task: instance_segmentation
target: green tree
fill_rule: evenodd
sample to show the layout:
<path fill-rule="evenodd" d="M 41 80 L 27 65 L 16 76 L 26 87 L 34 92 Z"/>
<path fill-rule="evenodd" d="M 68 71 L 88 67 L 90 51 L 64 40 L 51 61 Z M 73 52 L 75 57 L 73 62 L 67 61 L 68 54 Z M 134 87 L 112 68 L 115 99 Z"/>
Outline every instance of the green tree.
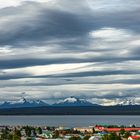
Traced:
<path fill-rule="evenodd" d="M 42 130 L 41 127 L 38 127 L 38 133 L 41 134 L 42 134 Z"/>
<path fill-rule="evenodd" d="M 25 132 L 28 137 L 32 136 L 31 135 L 31 127 L 27 126 L 25 128 Z"/>
<path fill-rule="evenodd" d="M 116 133 L 111 133 L 107 135 L 104 135 L 102 139 L 103 140 L 121 140 L 121 137 L 116 135 Z"/>
<path fill-rule="evenodd" d="M 93 134 L 96 133 L 95 129 L 93 127 L 92 132 Z"/>
<path fill-rule="evenodd" d="M 50 128 L 48 125 L 47 130 L 51 131 L 51 126 Z"/>
<path fill-rule="evenodd" d="M 21 137 L 21 134 L 20 130 L 15 130 L 14 134 L 19 137 Z"/>
<path fill-rule="evenodd" d="M 32 138 L 28 138 L 25 140 L 32 140 Z"/>
<path fill-rule="evenodd" d="M 120 131 L 120 134 L 123 135 L 125 134 L 125 131 L 123 127 Z"/>
<path fill-rule="evenodd" d="M 127 138 L 132 135 L 131 134 L 130 132 L 126 132 L 124 135 L 124 138 Z"/>
<path fill-rule="evenodd" d="M 79 137 L 73 137 L 75 136 L 72 137 L 68 140 L 81 140 L 81 138 Z"/>
<path fill-rule="evenodd" d="M 90 136 L 86 136 L 82 139 L 85 140 L 89 140 Z"/>
<path fill-rule="evenodd" d="M 12 139 L 10 140 L 21 140 L 21 137 L 15 134 L 14 134 Z"/>
<path fill-rule="evenodd" d="M 10 132 L 8 128 L 9 127 L 5 127 L 5 129 L 2 129 L 1 133 L 2 131 L 1 138 L 1 139 L 6 140 L 4 139 L 8 139 L 9 135 L 9 131 Z"/>
<path fill-rule="evenodd" d="M 53 138 L 58 138 L 59 136 L 59 131 L 57 130 L 55 130 L 53 136 Z"/>
<path fill-rule="evenodd" d="M 133 124 L 132 127 L 133 128 L 137 127 Z"/>

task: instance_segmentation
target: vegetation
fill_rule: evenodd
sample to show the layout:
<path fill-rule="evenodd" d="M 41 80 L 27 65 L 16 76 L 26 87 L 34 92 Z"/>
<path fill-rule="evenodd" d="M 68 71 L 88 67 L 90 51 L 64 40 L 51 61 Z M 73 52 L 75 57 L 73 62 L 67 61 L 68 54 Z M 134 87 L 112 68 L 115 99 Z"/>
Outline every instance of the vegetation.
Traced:
<path fill-rule="evenodd" d="M 6 128 L 2 130 L 2 132 L 0 140 L 20 140 L 21 136 L 20 130 L 15 129 L 15 130 L 12 134 L 10 131 L 7 127 Z"/>
<path fill-rule="evenodd" d="M 123 127 L 120 131 L 120 135 L 122 135 L 122 137 L 125 133 L 125 131 Z"/>
<path fill-rule="evenodd" d="M 83 140 L 89 140 L 90 136 L 89 137 L 88 135 L 84 137 Z"/>
<path fill-rule="evenodd" d="M 41 134 L 42 134 L 42 130 L 41 127 L 38 127 L 38 133 Z"/>
<path fill-rule="evenodd" d="M 53 138 L 58 138 L 59 136 L 59 131 L 56 130 L 53 135 Z"/>
<path fill-rule="evenodd" d="M 125 138 L 127 138 L 132 135 L 131 134 L 130 132 L 125 132 L 124 137 Z"/>
<path fill-rule="evenodd" d="M 68 140 L 81 140 L 81 139 L 78 135 L 77 137 L 75 136 L 72 137 Z"/>
<path fill-rule="evenodd" d="M 116 133 L 111 133 L 103 136 L 103 140 L 121 140 L 121 137 L 116 135 Z"/>

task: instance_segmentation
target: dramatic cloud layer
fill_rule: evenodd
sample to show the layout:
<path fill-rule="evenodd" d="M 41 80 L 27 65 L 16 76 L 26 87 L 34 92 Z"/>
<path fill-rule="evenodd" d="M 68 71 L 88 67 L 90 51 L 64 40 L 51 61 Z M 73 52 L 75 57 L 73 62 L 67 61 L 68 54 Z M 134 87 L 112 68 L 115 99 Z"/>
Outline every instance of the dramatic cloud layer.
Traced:
<path fill-rule="evenodd" d="M 1 101 L 6 100 L 16 100 L 21 96 L 21 92 L 26 92 L 28 97 L 33 97 L 40 98 L 52 103 L 61 98 L 64 98 L 73 95 L 82 98 L 86 98 L 92 102 L 108 105 L 121 102 L 123 99 L 137 97 L 137 102 L 140 102 L 140 49 L 140 0 L 134 0 L 76 0 L 72 1 L 68 0 L 7 0 L 6 2 L 0 0 L 0 89 Z"/>

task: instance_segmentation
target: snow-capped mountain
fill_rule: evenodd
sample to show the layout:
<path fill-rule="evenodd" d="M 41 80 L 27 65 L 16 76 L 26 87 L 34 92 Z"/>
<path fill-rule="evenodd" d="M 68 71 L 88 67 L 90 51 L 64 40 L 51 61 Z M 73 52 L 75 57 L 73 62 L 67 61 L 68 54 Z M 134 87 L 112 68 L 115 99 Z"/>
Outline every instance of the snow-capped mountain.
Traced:
<path fill-rule="evenodd" d="M 128 106 L 133 105 L 140 105 L 134 101 L 136 100 L 134 99 L 125 99 L 118 104 L 118 105 L 125 106 L 130 105 Z"/>
<path fill-rule="evenodd" d="M 53 104 L 53 106 L 99 106 L 96 104 L 92 104 L 92 103 L 87 101 L 87 100 L 77 98 L 72 96 L 73 97 L 69 97 L 65 99 L 64 100 L 57 103 Z"/>
<path fill-rule="evenodd" d="M 44 102 L 40 100 L 38 100 L 30 99 L 30 100 L 23 97 L 19 100 L 17 101 L 6 101 L 0 105 L 0 108 L 18 108 L 31 107 L 35 107 L 46 106 L 49 105 Z"/>

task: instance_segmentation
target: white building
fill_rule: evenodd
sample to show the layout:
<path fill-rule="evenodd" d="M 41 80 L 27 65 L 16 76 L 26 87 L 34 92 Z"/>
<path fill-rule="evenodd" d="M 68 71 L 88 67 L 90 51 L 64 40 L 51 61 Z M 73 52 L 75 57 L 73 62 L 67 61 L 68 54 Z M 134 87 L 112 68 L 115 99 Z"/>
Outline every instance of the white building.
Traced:
<path fill-rule="evenodd" d="M 102 140 L 102 137 L 100 136 L 92 136 L 88 139 L 91 140 Z"/>

